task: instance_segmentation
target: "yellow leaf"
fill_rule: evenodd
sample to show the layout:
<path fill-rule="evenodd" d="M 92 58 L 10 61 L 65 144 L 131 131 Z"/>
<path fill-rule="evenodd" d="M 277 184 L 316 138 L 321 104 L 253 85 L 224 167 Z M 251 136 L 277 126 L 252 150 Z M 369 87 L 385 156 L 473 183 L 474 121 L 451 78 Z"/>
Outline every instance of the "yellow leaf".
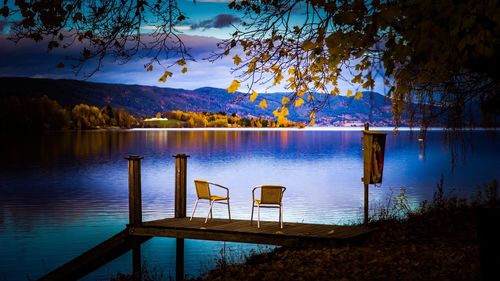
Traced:
<path fill-rule="evenodd" d="M 313 110 L 310 114 L 310 121 L 309 123 L 312 127 L 315 123 L 315 113 Z"/>
<path fill-rule="evenodd" d="M 254 102 L 257 97 L 258 97 L 258 93 L 256 91 L 252 90 L 251 92 L 250 101 L 253 102 Z"/>
<path fill-rule="evenodd" d="M 247 73 L 251 73 L 255 71 L 257 60 L 258 59 L 254 57 L 249 63 L 248 66 Z"/>
<path fill-rule="evenodd" d="M 186 63 L 184 59 L 180 59 L 182 60 L 178 60 L 177 63 L 179 66 L 184 66 Z"/>
<path fill-rule="evenodd" d="M 280 83 L 281 81 L 284 77 L 280 71 L 279 73 L 278 73 L 275 75 L 273 85 L 281 84 Z"/>
<path fill-rule="evenodd" d="M 301 88 L 297 90 L 297 94 L 300 98 L 301 97 L 307 92 Z"/>
<path fill-rule="evenodd" d="M 231 93 L 235 93 L 237 91 L 241 84 L 240 83 L 238 80 L 233 80 L 231 84 L 227 89 L 228 92 Z"/>
<path fill-rule="evenodd" d="M 363 96 L 362 92 L 356 92 L 355 96 L 354 97 L 355 100 L 358 100 L 362 98 Z"/>
<path fill-rule="evenodd" d="M 352 94 L 352 90 L 348 90 L 346 94 L 347 97 L 350 97 Z"/>
<path fill-rule="evenodd" d="M 300 98 L 296 100 L 294 105 L 296 106 L 294 107 L 298 107 L 302 105 L 303 103 L 304 105 L 304 100 L 301 98 Z"/>
<path fill-rule="evenodd" d="M 235 65 L 239 65 L 241 63 L 242 59 L 237 55 L 236 54 L 233 58 L 233 61 Z"/>
<path fill-rule="evenodd" d="M 146 71 L 151 72 L 153 69 L 153 65 L 149 65 L 146 70 Z"/>
<path fill-rule="evenodd" d="M 181 71 L 183 74 L 187 72 L 189 70 L 185 67 L 184 68 L 183 67 Z"/>
<path fill-rule="evenodd" d="M 160 82 L 164 82 L 162 83 L 166 82 L 167 78 L 172 76 L 172 72 L 166 71 L 165 71 L 163 75 L 160 77 L 158 81 Z"/>
<path fill-rule="evenodd" d="M 262 99 L 260 103 L 259 102 L 259 107 L 263 109 L 267 108 L 268 107 L 267 103 L 265 99 Z"/>
<path fill-rule="evenodd" d="M 302 45 L 302 49 L 307 52 L 308 51 L 314 48 L 315 46 L 316 45 L 312 42 L 308 40 L 307 40 L 305 41 L 304 41 Z"/>
<path fill-rule="evenodd" d="M 287 97 L 283 97 L 281 103 L 283 104 L 281 105 L 285 105 L 291 100 Z"/>

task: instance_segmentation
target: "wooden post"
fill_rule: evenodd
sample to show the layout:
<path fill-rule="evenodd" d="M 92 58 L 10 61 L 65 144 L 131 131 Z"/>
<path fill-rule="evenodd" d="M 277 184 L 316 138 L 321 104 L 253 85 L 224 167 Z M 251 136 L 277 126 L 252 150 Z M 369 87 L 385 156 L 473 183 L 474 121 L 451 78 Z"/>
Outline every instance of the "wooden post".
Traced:
<path fill-rule="evenodd" d="M 369 208 L 368 210 L 369 202 L 369 184 L 367 184 L 367 181 L 363 179 L 364 185 L 364 223 L 365 225 L 368 224 Z M 364 155 L 364 157 L 369 157 L 369 148 L 365 147 L 363 147 Z M 369 131 L 369 124 L 367 121 L 364 125 L 364 129 L 365 131 Z M 368 175 L 364 174 L 364 178 L 365 177 Z M 366 171 L 366 166 L 364 170 Z M 366 161 L 365 164 L 363 165 L 366 165 Z"/>
<path fill-rule="evenodd" d="M 187 175 L 187 159 L 190 155 L 182 154 L 178 154 L 172 157 L 176 157 L 175 176 L 175 205 L 174 218 L 182 218 L 186 217 L 186 197 Z"/>
<path fill-rule="evenodd" d="M 134 226 L 138 226 L 142 224 L 142 214 L 141 191 L 141 169 L 140 164 L 143 157 L 137 156 L 130 156 L 127 158 L 128 162 L 128 178 L 129 186 L 128 184 L 129 200 L 129 225 Z"/>
<path fill-rule="evenodd" d="M 182 238 L 176 238 L 176 281 L 180 281 L 184 280 L 184 253 L 185 249 L 184 244 L 184 239 Z"/>
<path fill-rule="evenodd" d="M 134 236 L 132 238 L 132 264 L 133 276 L 133 280 L 142 280 L 142 267 L 141 250 L 141 246 L 140 237 Z"/>
<path fill-rule="evenodd" d="M 130 156 L 124 159 L 128 159 L 129 185 L 128 191 L 129 193 L 129 226 L 140 226 L 142 223 L 142 214 L 141 181 L 141 169 L 140 164 L 143 157 L 137 156 Z M 131 241 L 132 245 L 132 258 L 133 280 L 141 280 L 142 270 L 141 249 L 139 237 L 132 237 Z"/>
<path fill-rule="evenodd" d="M 175 175 L 175 203 L 174 218 L 186 218 L 186 200 L 187 178 L 187 159 L 190 155 L 182 154 L 178 154 L 174 156 L 176 158 Z M 180 281 L 184 280 L 184 238 L 176 238 L 176 280 Z"/>

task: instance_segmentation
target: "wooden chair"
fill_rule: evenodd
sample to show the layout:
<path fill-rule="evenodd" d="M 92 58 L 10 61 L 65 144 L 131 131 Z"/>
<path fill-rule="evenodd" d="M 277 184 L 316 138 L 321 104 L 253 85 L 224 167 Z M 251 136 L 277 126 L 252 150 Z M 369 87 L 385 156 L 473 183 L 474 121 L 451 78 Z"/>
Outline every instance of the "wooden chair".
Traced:
<path fill-rule="evenodd" d="M 252 202 L 251 225 L 253 221 L 253 216 L 255 206 L 258 210 L 258 228 L 260 228 L 260 208 L 279 208 L 279 218 L 280 228 L 283 228 L 283 205 L 282 201 L 283 195 L 286 189 L 284 186 L 274 185 L 260 185 L 262 186 L 255 187 L 252 191 Z M 256 189 L 260 189 L 260 198 L 256 198 L 255 193 Z"/>
<path fill-rule="evenodd" d="M 194 180 L 196 190 L 197 194 L 197 198 L 190 220 L 191 221 L 194 215 L 199 201 L 201 200 L 205 200 L 209 201 L 210 207 L 207 215 L 205 221 L 206 224 L 210 215 L 212 219 L 212 210 L 214 203 L 227 204 L 228 207 L 229 221 L 231 221 L 230 207 L 229 200 L 229 189 L 221 185 L 203 180 Z M 220 189 L 224 189 L 226 194 L 225 196 L 217 195 L 212 195 L 211 190 L 212 185 Z"/>

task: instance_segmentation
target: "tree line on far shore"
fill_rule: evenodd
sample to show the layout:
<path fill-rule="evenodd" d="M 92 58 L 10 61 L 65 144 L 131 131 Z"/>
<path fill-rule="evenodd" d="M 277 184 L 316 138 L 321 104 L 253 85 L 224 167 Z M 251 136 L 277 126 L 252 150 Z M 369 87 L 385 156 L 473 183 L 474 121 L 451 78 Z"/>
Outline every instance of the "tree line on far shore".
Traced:
<path fill-rule="evenodd" d="M 0 127 L 2 129 L 10 129 L 49 130 L 74 129 L 93 129 L 119 127 L 120 128 L 131 128 L 139 125 L 139 120 L 122 108 L 116 109 L 109 106 L 101 108 L 84 104 L 76 105 L 72 107 L 63 107 L 56 101 L 52 100 L 46 96 L 36 97 L 28 97 L 8 96 L 0 99 L 0 117 L 2 121 Z"/>
<path fill-rule="evenodd" d="M 113 108 L 109 105 L 101 108 L 85 104 L 80 104 L 69 107 L 63 107 L 56 101 L 44 95 L 40 97 L 26 97 L 10 96 L 0 98 L 0 129 L 19 130 L 62 130 L 66 129 L 83 130 L 106 128 L 171 127 L 199 128 L 212 127 L 253 127 L 257 128 L 276 127 L 304 127 L 306 124 L 289 121 L 278 125 L 276 121 L 261 117 L 239 117 L 235 113 L 229 114 L 222 112 L 215 113 L 203 112 L 187 112 L 176 110 L 156 114 L 156 117 L 163 117 L 169 120 L 164 120 L 149 122 L 134 116 L 122 108 Z"/>
<path fill-rule="evenodd" d="M 223 128 L 228 127 L 232 128 L 245 127 L 259 128 L 274 127 L 304 127 L 305 123 L 299 123 L 288 120 L 279 124 L 274 120 L 261 117 L 243 117 L 239 116 L 235 113 L 229 114 L 225 112 L 209 113 L 211 112 L 186 112 L 179 110 L 174 110 L 161 114 L 157 114 L 157 118 L 159 116 L 173 120 L 181 121 L 176 125 L 173 126 L 182 127 L 194 128 L 217 127 Z M 146 124 L 143 126 L 150 126 Z"/>

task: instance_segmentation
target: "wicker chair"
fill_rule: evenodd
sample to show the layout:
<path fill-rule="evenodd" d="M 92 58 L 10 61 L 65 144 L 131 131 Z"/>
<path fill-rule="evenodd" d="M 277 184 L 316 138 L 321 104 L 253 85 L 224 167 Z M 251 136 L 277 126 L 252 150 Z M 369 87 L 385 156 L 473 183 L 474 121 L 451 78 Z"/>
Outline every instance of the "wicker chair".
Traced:
<path fill-rule="evenodd" d="M 282 201 L 283 195 L 286 189 L 284 186 L 274 185 L 260 185 L 262 186 L 255 187 L 252 191 L 252 202 L 251 225 L 253 222 L 253 218 L 254 208 L 257 207 L 258 224 L 257 224 L 260 229 L 260 208 L 279 208 L 279 218 L 280 228 L 283 228 L 283 205 Z M 260 189 L 260 198 L 256 198 L 255 191 Z"/>
<path fill-rule="evenodd" d="M 212 208 L 215 203 L 223 204 L 227 204 L 228 207 L 229 221 L 231 221 L 231 217 L 229 199 L 229 189 L 221 185 L 203 180 L 194 180 L 197 196 L 197 198 L 190 220 L 191 221 L 195 213 L 198 204 L 200 200 L 206 200 L 210 205 L 208 213 L 204 222 L 207 223 L 209 217 L 212 218 Z M 224 189 L 226 194 L 225 196 L 221 195 L 212 195 L 212 187 L 216 187 L 218 189 Z"/>

